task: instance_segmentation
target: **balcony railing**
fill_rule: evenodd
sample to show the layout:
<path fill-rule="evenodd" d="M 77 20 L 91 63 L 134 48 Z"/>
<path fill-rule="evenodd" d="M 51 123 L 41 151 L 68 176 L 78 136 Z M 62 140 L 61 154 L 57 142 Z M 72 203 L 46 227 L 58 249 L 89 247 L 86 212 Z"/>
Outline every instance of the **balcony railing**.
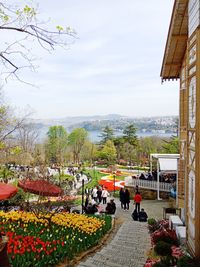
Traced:
<path fill-rule="evenodd" d="M 157 190 L 157 181 L 142 180 L 138 179 L 134 179 L 130 176 L 129 176 L 125 178 L 125 186 L 136 187 L 136 185 L 140 188 L 150 189 L 153 190 Z M 159 190 L 161 191 L 170 192 L 171 188 L 172 188 L 172 184 L 169 183 L 159 182 Z"/>

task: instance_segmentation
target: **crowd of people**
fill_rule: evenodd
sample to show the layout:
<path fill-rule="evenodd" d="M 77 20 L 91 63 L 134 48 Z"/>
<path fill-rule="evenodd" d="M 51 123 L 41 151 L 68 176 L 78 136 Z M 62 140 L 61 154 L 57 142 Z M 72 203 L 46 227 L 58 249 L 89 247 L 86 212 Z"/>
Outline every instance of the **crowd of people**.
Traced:
<path fill-rule="evenodd" d="M 91 189 L 86 188 L 85 191 L 85 203 L 83 209 L 86 214 L 99 214 L 103 213 L 110 214 L 115 214 L 116 209 L 116 205 L 113 198 L 109 200 L 111 201 L 107 202 L 107 199 L 109 195 L 109 193 L 106 188 L 102 188 L 99 186 L 100 187 L 95 187 Z M 136 186 L 136 190 L 135 194 L 133 198 L 135 207 L 134 210 L 131 215 L 133 219 L 133 220 L 137 220 L 141 222 L 146 222 L 148 217 L 147 213 L 144 210 L 141 206 L 142 197 L 139 191 L 138 186 Z M 130 193 L 128 189 L 121 188 L 119 192 L 119 198 L 121 205 L 121 209 L 125 210 L 123 211 L 128 211 L 130 208 Z"/>
<path fill-rule="evenodd" d="M 140 211 L 140 206 L 142 199 L 142 197 L 139 191 L 138 186 L 136 186 L 136 192 L 133 198 L 134 202 L 135 208 L 132 214 L 132 216 L 133 220 L 137 221 L 137 220 L 142 222 L 146 222 L 148 217 L 147 213 L 145 212 L 143 208 Z M 119 197 L 121 205 L 121 208 L 126 211 L 127 210 L 129 210 L 130 196 L 130 194 L 128 189 L 121 188 L 119 193 Z"/>
<path fill-rule="evenodd" d="M 113 199 L 111 199 L 108 203 L 107 200 L 110 195 L 107 189 L 104 187 L 96 186 L 98 187 L 96 187 L 89 189 L 86 186 L 85 193 L 85 201 L 83 209 L 86 214 L 105 213 L 110 214 L 114 214 L 116 210 L 116 205 Z M 100 204 L 106 205 L 103 209 Z"/>
<path fill-rule="evenodd" d="M 155 170 L 153 170 L 151 174 L 150 170 L 149 172 L 142 172 L 138 177 L 136 176 L 132 176 L 133 179 L 137 179 L 137 178 L 141 180 L 156 181 L 157 181 L 157 171 Z M 176 182 L 176 173 L 170 173 L 164 172 L 159 174 L 159 181 L 162 182 L 168 183 L 172 183 Z"/>

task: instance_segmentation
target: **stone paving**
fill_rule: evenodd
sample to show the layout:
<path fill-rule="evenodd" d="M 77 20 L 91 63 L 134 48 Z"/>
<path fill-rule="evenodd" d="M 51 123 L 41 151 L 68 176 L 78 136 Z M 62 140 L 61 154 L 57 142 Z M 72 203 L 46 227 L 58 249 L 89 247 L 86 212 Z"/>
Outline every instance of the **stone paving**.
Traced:
<path fill-rule="evenodd" d="M 147 223 L 137 222 L 133 221 L 131 217 L 131 213 L 133 209 L 133 203 L 130 203 L 130 211 L 125 211 L 121 209 L 120 204 L 118 200 L 116 200 L 117 208 L 115 220 L 121 219 L 122 223 L 119 229 L 113 235 L 111 239 L 100 250 L 84 259 L 76 266 L 79 267 L 139 267 L 143 267 L 147 258 L 146 253 L 150 246 L 150 237 L 148 233 Z M 158 219 L 162 219 L 162 207 L 168 206 L 168 203 L 163 201 L 156 201 L 148 200 L 146 201 L 142 201 L 142 206 L 148 214 L 148 218 L 153 217 Z"/>

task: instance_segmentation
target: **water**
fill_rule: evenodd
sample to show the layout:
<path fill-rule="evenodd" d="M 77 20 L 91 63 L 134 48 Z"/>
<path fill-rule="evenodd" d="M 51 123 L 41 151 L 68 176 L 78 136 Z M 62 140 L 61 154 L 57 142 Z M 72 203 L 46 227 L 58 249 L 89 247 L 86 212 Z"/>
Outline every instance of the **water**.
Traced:
<path fill-rule="evenodd" d="M 162 133 L 156 132 L 158 133 L 148 132 L 137 132 L 137 136 L 140 137 L 156 136 L 161 137 L 169 137 L 173 135 L 175 135 L 175 133 Z M 101 139 L 101 137 L 102 131 L 88 131 L 89 135 L 89 137 L 90 141 L 94 143 L 98 143 Z M 39 134 L 38 140 L 40 143 L 44 142 L 44 141 L 47 137 L 48 128 L 43 128 L 45 129 L 40 129 Z M 122 132 L 123 131 L 114 131 L 114 136 L 118 137 L 123 135 Z"/>
<path fill-rule="evenodd" d="M 148 137 L 152 136 L 165 137 L 172 137 L 170 136 L 175 135 L 175 133 L 162 133 L 156 132 L 158 133 L 148 132 L 138 132 L 136 133 L 138 137 Z M 91 142 L 98 143 L 101 139 L 101 133 L 103 132 L 99 131 L 90 131 L 89 134 L 89 138 Z M 123 135 L 122 132 L 118 131 L 115 131 L 114 134 L 114 136 L 118 137 Z"/>

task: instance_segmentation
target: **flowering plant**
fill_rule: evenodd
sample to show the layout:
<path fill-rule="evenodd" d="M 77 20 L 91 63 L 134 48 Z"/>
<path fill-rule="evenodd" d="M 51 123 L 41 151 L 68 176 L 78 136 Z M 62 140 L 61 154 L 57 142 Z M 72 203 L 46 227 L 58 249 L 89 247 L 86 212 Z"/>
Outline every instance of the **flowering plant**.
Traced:
<path fill-rule="evenodd" d="M 169 229 L 169 224 L 168 220 L 163 220 L 157 221 L 151 218 L 148 222 L 148 226 L 150 230 L 151 235 L 150 233 L 152 247 L 150 251 L 147 256 L 148 256 L 147 260 L 144 266 L 145 267 L 159 267 L 163 266 L 167 267 L 171 266 L 172 267 L 184 267 L 181 265 L 179 266 L 179 263 L 183 257 L 184 254 L 182 250 L 178 245 L 178 240 L 176 234 L 174 230 Z"/>
<path fill-rule="evenodd" d="M 164 241 L 166 242 L 174 245 L 178 245 L 178 238 L 177 240 L 176 232 L 174 230 L 168 229 L 163 228 L 163 229 L 156 230 L 153 234 L 152 232 L 151 238 L 151 241 L 153 245 L 154 245 L 160 241 Z"/>
<path fill-rule="evenodd" d="M 24 212 L 15 211 L 7 213 L 0 212 L 0 232 L 7 235 L 9 239 L 8 244 L 8 253 L 12 266 L 18 267 L 22 267 L 37 266 L 35 267 L 51 266 L 64 260 L 65 258 L 69 260 L 73 258 L 77 254 L 88 249 L 89 248 L 98 243 L 101 238 L 111 227 L 111 216 L 101 216 L 103 217 L 81 215 L 77 214 L 57 213 L 48 221 L 50 214 L 43 215 Z"/>

